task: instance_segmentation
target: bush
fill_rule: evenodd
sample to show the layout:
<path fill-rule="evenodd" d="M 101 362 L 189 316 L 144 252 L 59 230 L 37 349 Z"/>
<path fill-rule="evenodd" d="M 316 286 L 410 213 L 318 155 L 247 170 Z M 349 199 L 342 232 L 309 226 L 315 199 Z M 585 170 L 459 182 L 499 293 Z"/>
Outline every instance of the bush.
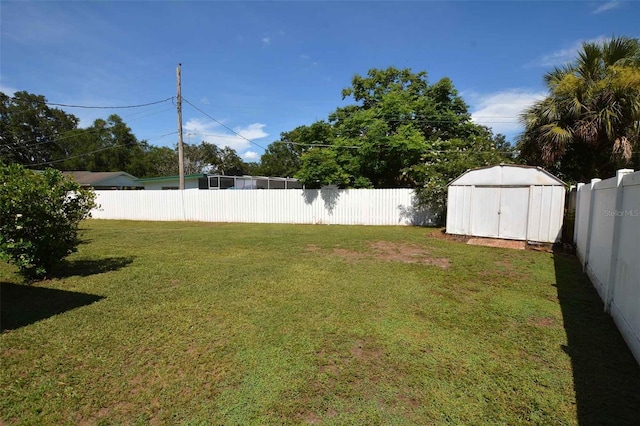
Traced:
<path fill-rule="evenodd" d="M 0 258 L 16 265 L 22 275 L 31 279 L 44 277 L 65 257 L 76 251 L 79 243 L 78 228 L 79 222 L 90 216 L 90 210 L 95 207 L 93 190 L 82 189 L 77 182 L 62 175 L 58 170 L 48 169 L 41 173 L 36 173 L 16 164 L 5 166 L 0 163 Z"/>

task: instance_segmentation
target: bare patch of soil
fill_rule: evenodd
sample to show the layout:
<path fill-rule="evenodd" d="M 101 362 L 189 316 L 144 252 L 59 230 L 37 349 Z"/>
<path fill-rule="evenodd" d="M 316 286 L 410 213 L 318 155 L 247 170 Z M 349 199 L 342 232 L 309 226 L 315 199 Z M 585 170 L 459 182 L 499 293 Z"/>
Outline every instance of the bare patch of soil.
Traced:
<path fill-rule="evenodd" d="M 317 415 L 314 413 L 303 413 L 298 415 L 298 419 L 299 418 L 306 424 L 317 424 L 321 423 L 321 418 Z"/>
<path fill-rule="evenodd" d="M 308 244 L 305 248 L 305 251 L 310 252 L 316 252 L 320 251 L 320 247 L 316 245 L 312 244 Z"/>
<path fill-rule="evenodd" d="M 545 317 L 540 317 L 536 318 L 530 318 L 529 323 L 537 327 L 553 327 L 557 324 L 553 318 Z"/>
<path fill-rule="evenodd" d="M 489 238 L 475 238 L 475 237 L 468 240 L 467 244 L 474 245 L 490 247 L 505 248 L 523 250 L 526 248 L 526 241 L 508 240 Z"/>
<path fill-rule="evenodd" d="M 427 237 L 442 239 L 456 242 L 467 243 L 470 237 L 465 235 L 451 234 L 446 233 L 446 228 L 436 232 L 428 232 Z"/>
<path fill-rule="evenodd" d="M 349 250 L 340 248 L 334 248 L 333 251 L 334 254 L 341 257 L 350 263 L 355 263 L 367 258 L 367 254 Z"/>
<path fill-rule="evenodd" d="M 366 346 L 365 342 L 361 340 L 357 340 L 354 345 L 350 350 L 351 355 L 355 358 L 361 360 L 365 361 L 374 360 L 378 360 L 383 353 L 381 349 L 374 349 Z"/>
<path fill-rule="evenodd" d="M 387 261 L 406 263 L 416 263 L 437 266 L 445 269 L 450 266 L 450 261 L 446 258 L 434 258 L 430 256 L 429 250 L 415 244 L 405 243 L 397 243 L 385 241 L 377 241 L 369 244 L 369 248 L 372 252 L 358 252 L 340 248 L 334 248 L 333 253 L 343 258 L 349 262 L 356 262 L 368 259 L 375 259 Z"/>

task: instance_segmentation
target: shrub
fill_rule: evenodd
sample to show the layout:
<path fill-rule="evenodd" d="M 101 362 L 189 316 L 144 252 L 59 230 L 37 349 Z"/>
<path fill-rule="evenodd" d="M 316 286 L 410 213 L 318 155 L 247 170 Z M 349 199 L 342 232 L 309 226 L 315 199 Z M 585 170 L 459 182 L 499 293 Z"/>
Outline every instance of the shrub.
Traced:
<path fill-rule="evenodd" d="M 82 189 L 79 184 L 70 178 L 66 177 L 58 170 L 48 169 L 41 173 L 36 173 L 16 164 L 5 166 L 0 163 L 0 258 L 16 265 L 22 275 L 31 279 L 44 277 L 65 257 L 76 251 L 79 243 L 78 228 L 80 221 L 90 216 L 90 211 L 94 206 L 95 193 L 91 190 Z"/>

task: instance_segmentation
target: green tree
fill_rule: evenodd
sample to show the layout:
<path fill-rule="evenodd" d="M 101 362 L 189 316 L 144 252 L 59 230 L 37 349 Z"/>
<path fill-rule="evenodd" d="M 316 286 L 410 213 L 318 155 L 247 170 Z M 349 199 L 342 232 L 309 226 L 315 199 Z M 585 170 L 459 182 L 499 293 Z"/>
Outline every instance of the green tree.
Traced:
<path fill-rule="evenodd" d="M 227 175 L 240 175 L 247 174 L 249 168 L 233 148 L 228 147 L 220 148 L 216 145 L 204 141 L 197 145 L 184 144 L 183 150 L 185 174 L 212 173 Z"/>
<path fill-rule="evenodd" d="M 75 137 L 71 138 L 65 142 L 61 158 L 67 160 L 55 163 L 56 168 L 63 170 L 116 171 L 124 171 L 137 176 L 146 174 L 146 165 L 144 161 L 144 157 L 149 147 L 145 141 L 139 142 L 131 130 L 118 115 L 112 114 L 106 119 L 97 119 L 88 128 L 75 131 Z"/>
<path fill-rule="evenodd" d="M 69 137 L 73 137 L 78 124 L 78 118 L 59 109 L 47 107 L 45 96 L 31 94 L 25 91 L 19 91 L 11 97 L 0 92 L 0 161 L 25 165 L 35 165 L 46 164 L 63 156 L 65 151 L 64 146 Z"/>
<path fill-rule="evenodd" d="M 184 171 L 185 175 L 204 173 L 210 170 L 218 160 L 218 148 L 214 145 L 209 144 L 203 141 L 200 145 L 184 143 L 183 148 Z M 178 164 L 176 159 L 176 168 Z"/>
<path fill-rule="evenodd" d="M 215 172 L 225 175 L 236 176 L 244 175 L 248 173 L 248 168 L 246 164 L 232 147 L 223 147 L 219 152 L 220 162 Z"/>
<path fill-rule="evenodd" d="M 300 126 L 291 131 L 281 133 L 281 137 L 279 141 L 274 142 L 268 146 L 261 158 L 261 173 L 269 176 L 292 177 L 298 172 L 302 164 L 301 156 L 313 146 L 327 144 L 331 141 L 334 135 L 333 128 L 330 124 L 324 121 L 318 121 L 308 126 Z"/>
<path fill-rule="evenodd" d="M 141 177 L 154 177 L 178 175 L 179 171 L 177 150 L 167 147 L 149 146 L 144 155 L 144 173 L 134 174 L 134 176 Z"/>
<path fill-rule="evenodd" d="M 413 73 L 409 68 L 400 70 L 392 67 L 384 70 L 371 69 L 365 77 L 357 75 L 352 79 L 352 85 L 342 91 L 343 98 L 352 97 L 357 103 L 336 109 L 329 117 L 330 131 L 326 131 L 322 143 L 330 146 L 302 152 L 300 169 L 296 175 L 308 188 L 319 184 L 335 184 L 341 187 L 414 187 L 418 190 L 422 203 L 438 209 L 443 209 L 446 183 L 469 168 L 511 161 L 503 135 L 494 137 L 488 128 L 473 123 L 467 106 L 449 79 L 444 78 L 433 84 L 428 83 L 426 72 Z"/>
<path fill-rule="evenodd" d="M 89 216 L 94 205 L 94 192 L 82 188 L 73 180 L 62 175 L 60 171 L 50 168 L 41 173 L 30 171 L 17 164 L 5 165 L 0 164 L 0 244 L 0 258 L 15 264 L 23 275 L 29 278 L 43 277 L 48 273 L 66 256 L 76 251 L 79 243 L 78 234 L 78 226 L 81 221 Z"/>
<path fill-rule="evenodd" d="M 569 181 L 584 181 L 594 177 L 608 177 L 613 175 L 616 169 L 630 165 L 640 167 L 640 157 L 634 154 L 640 139 L 640 43 L 638 39 L 619 37 L 600 42 L 584 43 L 575 61 L 561 68 L 556 68 L 546 74 L 544 78 L 549 92 L 548 96 L 535 104 L 524 113 L 522 118 L 525 128 L 519 143 L 522 157 L 528 164 L 541 165 Z"/>

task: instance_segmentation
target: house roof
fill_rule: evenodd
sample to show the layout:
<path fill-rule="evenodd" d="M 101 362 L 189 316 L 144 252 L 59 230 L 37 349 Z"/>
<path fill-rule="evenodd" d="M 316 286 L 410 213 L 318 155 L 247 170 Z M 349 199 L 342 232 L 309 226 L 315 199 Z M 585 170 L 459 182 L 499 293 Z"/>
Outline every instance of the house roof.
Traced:
<path fill-rule="evenodd" d="M 80 171 L 63 171 L 64 175 L 70 176 L 80 184 L 83 185 L 93 186 L 97 186 L 110 180 L 117 177 L 123 177 L 131 179 L 133 181 L 138 179 L 134 176 L 122 171 L 116 172 L 102 172 Z"/>

